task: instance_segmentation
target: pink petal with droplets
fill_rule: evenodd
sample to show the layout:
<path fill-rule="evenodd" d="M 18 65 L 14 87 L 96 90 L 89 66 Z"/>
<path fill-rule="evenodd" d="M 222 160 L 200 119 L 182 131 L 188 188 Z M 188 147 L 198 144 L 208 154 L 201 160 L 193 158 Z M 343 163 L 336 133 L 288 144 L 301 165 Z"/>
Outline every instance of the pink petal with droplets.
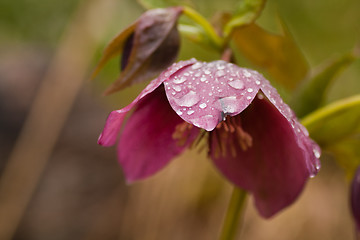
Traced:
<path fill-rule="evenodd" d="M 261 82 L 266 80 L 260 74 L 254 71 L 236 66 L 236 65 L 222 61 L 216 61 L 208 63 L 198 61 L 191 66 L 187 66 L 176 73 L 170 76 L 168 80 L 164 82 L 166 94 L 172 107 L 179 115 L 184 120 L 196 126 L 209 131 L 213 130 L 217 125 L 226 115 L 233 116 L 238 114 L 242 111 L 251 103 L 259 89 Z"/>

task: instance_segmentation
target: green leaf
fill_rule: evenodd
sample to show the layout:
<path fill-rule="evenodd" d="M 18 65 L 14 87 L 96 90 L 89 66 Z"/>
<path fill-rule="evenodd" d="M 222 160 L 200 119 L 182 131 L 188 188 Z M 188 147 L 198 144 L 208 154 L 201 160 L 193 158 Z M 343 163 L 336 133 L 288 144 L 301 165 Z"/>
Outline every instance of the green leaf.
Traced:
<path fill-rule="evenodd" d="M 354 53 L 347 53 L 338 59 L 334 61 L 329 64 L 321 71 L 307 81 L 299 90 L 293 99 L 291 105 L 293 109 L 296 113 L 299 118 L 315 110 L 321 106 L 325 102 L 327 92 L 330 86 L 336 77 L 340 74 L 357 58 Z"/>
<path fill-rule="evenodd" d="M 172 6 L 182 6 L 191 4 L 191 0 L 137 0 L 140 5 L 147 9 L 160 8 L 164 8 Z"/>
<path fill-rule="evenodd" d="M 231 20 L 227 23 L 225 27 L 224 32 L 225 37 L 229 36 L 233 30 L 234 28 L 249 24 L 255 21 L 260 14 L 265 5 L 266 0 L 241 0 Z"/>
<path fill-rule="evenodd" d="M 314 112 L 307 116 L 302 120 L 302 124 L 307 128 L 312 139 L 313 139 L 324 149 L 334 154 L 335 157 L 340 166 L 344 167 L 349 177 L 360 163 L 360 94 L 355 96 L 332 103 Z"/>
<path fill-rule="evenodd" d="M 337 101 L 322 108 L 314 112 L 307 116 L 302 120 L 302 124 L 309 130 L 310 136 L 322 146 L 327 146 L 332 145 L 337 142 L 341 140 L 349 137 L 353 135 L 360 134 L 360 94 L 352 97 Z"/>
<path fill-rule="evenodd" d="M 300 50 L 285 25 L 283 23 L 283 35 L 277 35 L 269 32 L 254 23 L 249 25 L 237 28 L 233 31 L 232 39 L 237 49 L 251 62 L 255 65 L 266 70 L 273 78 L 276 81 L 288 89 L 293 91 L 300 81 L 304 79 L 308 71 L 308 64 Z"/>

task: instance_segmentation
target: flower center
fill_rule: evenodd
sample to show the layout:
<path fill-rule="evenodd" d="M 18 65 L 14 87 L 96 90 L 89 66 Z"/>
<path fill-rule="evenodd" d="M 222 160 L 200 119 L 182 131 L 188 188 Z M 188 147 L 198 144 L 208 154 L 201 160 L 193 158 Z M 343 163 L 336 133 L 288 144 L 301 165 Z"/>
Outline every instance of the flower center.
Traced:
<path fill-rule="evenodd" d="M 217 143 L 215 146 L 215 156 L 220 156 L 218 155 L 226 156 L 230 150 L 231 155 L 235 158 L 238 148 L 239 150 L 239 146 L 242 151 L 245 151 L 251 147 L 252 147 L 252 139 L 251 135 L 244 131 L 241 125 L 241 117 L 229 117 L 223 121 L 219 123 L 213 133 L 215 136 Z"/>
<path fill-rule="evenodd" d="M 189 144 L 190 148 L 198 146 L 201 141 L 205 136 L 206 135 L 206 131 L 205 130 L 201 130 L 199 134 L 197 136 L 193 136 L 192 129 L 193 131 L 194 126 L 184 121 L 176 126 L 174 133 L 172 135 L 173 140 L 177 140 L 177 144 L 180 146 L 184 146 L 185 144 Z"/>

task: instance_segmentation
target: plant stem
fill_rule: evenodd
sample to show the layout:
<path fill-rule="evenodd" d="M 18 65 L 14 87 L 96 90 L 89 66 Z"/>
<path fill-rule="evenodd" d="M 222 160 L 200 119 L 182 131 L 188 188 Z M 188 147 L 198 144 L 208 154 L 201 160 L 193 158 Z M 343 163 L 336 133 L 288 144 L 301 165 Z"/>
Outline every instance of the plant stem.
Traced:
<path fill-rule="evenodd" d="M 212 25 L 200 14 L 193 9 L 189 7 L 184 6 L 183 9 L 183 13 L 188 17 L 201 26 L 204 31 L 211 41 L 214 46 L 219 49 L 222 49 L 223 45 L 223 40 L 216 32 Z"/>
<path fill-rule="evenodd" d="M 225 218 L 223 224 L 219 239 L 220 240 L 234 240 L 236 236 L 237 232 L 237 231 L 240 227 L 239 224 L 243 215 L 244 204 L 245 202 L 246 197 L 246 193 L 247 192 L 242 189 L 235 187 L 234 187 Z"/>

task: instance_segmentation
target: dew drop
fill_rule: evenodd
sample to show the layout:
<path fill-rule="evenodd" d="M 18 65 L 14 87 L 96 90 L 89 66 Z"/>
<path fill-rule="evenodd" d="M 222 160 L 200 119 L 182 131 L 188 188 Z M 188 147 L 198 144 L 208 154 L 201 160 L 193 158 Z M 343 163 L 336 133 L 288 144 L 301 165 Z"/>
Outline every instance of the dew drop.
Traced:
<path fill-rule="evenodd" d="M 245 70 L 244 69 L 243 73 L 245 77 L 251 77 L 251 73 L 249 71 Z"/>
<path fill-rule="evenodd" d="M 260 81 L 258 80 L 257 80 L 254 82 L 258 85 L 260 85 Z"/>
<path fill-rule="evenodd" d="M 194 70 L 198 69 L 202 67 L 202 63 L 197 62 L 197 64 L 196 62 L 193 66 L 192 64 L 192 69 Z"/>
<path fill-rule="evenodd" d="M 180 92 L 181 90 L 181 86 L 179 86 L 175 85 L 174 87 L 173 85 L 173 89 L 177 92 Z"/>
<path fill-rule="evenodd" d="M 225 66 L 221 64 L 217 66 L 217 69 L 221 70 L 226 68 L 225 67 Z"/>
<path fill-rule="evenodd" d="M 206 81 L 207 78 L 205 77 L 201 77 L 200 80 L 202 82 Z"/>
<path fill-rule="evenodd" d="M 193 91 L 188 91 L 190 92 L 178 99 L 174 99 L 176 103 L 180 106 L 185 107 L 190 107 L 194 105 L 200 101 L 200 97 Z"/>
<path fill-rule="evenodd" d="M 178 84 L 182 83 L 186 81 L 186 78 L 184 77 L 180 77 L 182 78 L 174 78 L 173 82 L 176 84 Z"/>
<path fill-rule="evenodd" d="M 316 148 L 315 149 L 314 147 L 313 152 L 316 158 L 320 158 L 321 155 L 319 150 Z"/>
<path fill-rule="evenodd" d="M 242 89 L 244 88 L 244 84 L 242 80 L 236 80 L 234 81 L 228 82 L 228 84 L 232 87 L 236 89 Z"/>
<path fill-rule="evenodd" d="M 252 97 L 250 96 L 245 97 L 248 99 L 246 100 L 251 100 Z"/>
<path fill-rule="evenodd" d="M 209 70 L 205 70 L 204 73 L 208 75 L 211 73 Z"/>
<path fill-rule="evenodd" d="M 186 112 L 188 113 L 186 114 L 190 115 L 194 113 L 196 111 L 192 110 L 190 110 Z"/>
<path fill-rule="evenodd" d="M 202 109 L 203 109 L 207 107 L 207 104 L 206 103 L 202 103 L 198 106 Z"/>
<path fill-rule="evenodd" d="M 217 77 L 221 77 L 225 75 L 225 72 L 222 70 L 218 70 L 220 71 L 217 71 L 216 75 Z"/>
<path fill-rule="evenodd" d="M 178 111 L 175 112 L 179 115 L 179 116 L 183 114 L 180 110 Z"/>
<path fill-rule="evenodd" d="M 250 93 L 254 91 L 253 90 L 252 88 L 248 88 L 247 91 L 248 92 Z"/>

